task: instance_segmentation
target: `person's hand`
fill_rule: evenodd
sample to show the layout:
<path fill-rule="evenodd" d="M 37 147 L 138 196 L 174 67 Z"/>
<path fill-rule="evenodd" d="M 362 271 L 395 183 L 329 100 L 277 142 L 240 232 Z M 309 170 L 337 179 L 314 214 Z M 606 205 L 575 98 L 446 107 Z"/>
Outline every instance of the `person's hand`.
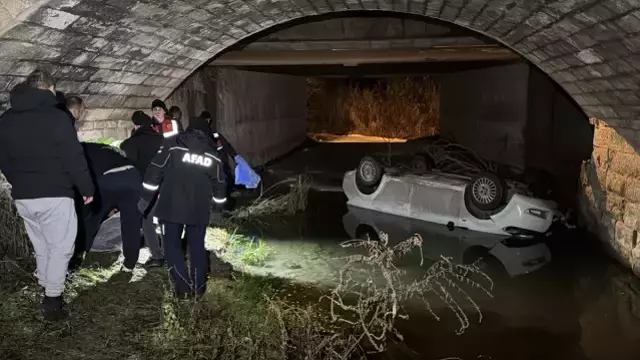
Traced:
<path fill-rule="evenodd" d="M 85 196 L 83 197 L 84 205 L 86 205 L 90 204 L 93 200 L 94 199 L 93 196 Z"/>

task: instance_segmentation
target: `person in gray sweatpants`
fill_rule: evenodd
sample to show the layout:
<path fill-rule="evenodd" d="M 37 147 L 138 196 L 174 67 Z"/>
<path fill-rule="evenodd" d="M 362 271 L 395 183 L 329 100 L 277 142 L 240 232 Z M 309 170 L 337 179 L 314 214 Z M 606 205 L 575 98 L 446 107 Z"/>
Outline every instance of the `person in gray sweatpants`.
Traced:
<path fill-rule="evenodd" d="M 68 114 L 59 109 L 55 94 L 55 78 L 45 71 L 37 70 L 28 76 L 25 82 L 17 85 L 11 90 L 10 97 L 11 108 L 0 117 L 0 168 L 12 187 L 12 195 L 19 213 L 23 219 L 30 240 L 35 251 L 38 283 L 44 287 L 45 295 L 40 308 L 46 320 L 58 320 L 66 316 L 62 294 L 69 261 L 73 255 L 77 226 L 77 217 L 74 204 L 74 196 L 79 193 L 86 205 L 93 201 L 94 187 L 83 151 Z"/>

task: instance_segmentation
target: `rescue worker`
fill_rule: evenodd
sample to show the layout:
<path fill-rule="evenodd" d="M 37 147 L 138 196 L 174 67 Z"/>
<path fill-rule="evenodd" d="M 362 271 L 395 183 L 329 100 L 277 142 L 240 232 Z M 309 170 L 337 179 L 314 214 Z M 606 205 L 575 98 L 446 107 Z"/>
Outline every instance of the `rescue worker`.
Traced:
<path fill-rule="evenodd" d="M 168 112 L 169 116 L 170 119 L 178 122 L 178 124 L 181 124 L 182 113 L 181 109 L 177 106 L 172 106 L 169 110 Z"/>
<path fill-rule="evenodd" d="M 16 85 L 10 92 L 10 108 L 0 118 L 0 167 L 12 187 L 11 191 L 19 214 L 23 218 L 26 230 L 35 252 L 38 283 L 45 289 L 40 311 L 46 320 L 59 320 L 67 315 L 62 297 L 68 264 L 73 254 L 77 228 L 77 216 L 74 206 L 75 190 L 81 194 L 85 205 L 93 201 L 94 187 L 81 145 L 66 113 L 57 108 L 55 93 L 56 82 L 54 77 L 46 71 L 36 70 L 29 75 L 24 83 Z"/>
<path fill-rule="evenodd" d="M 152 103 L 152 109 L 153 119 L 155 123 L 153 127 L 155 131 L 163 135 L 164 138 L 169 138 L 174 136 L 183 131 L 181 123 L 177 121 L 170 119 L 168 115 L 168 111 L 164 102 L 159 99 L 155 99 Z"/>
<path fill-rule="evenodd" d="M 159 195 L 156 214 L 161 224 L 164 242 L 165 255 L 175 287 L 175 295 L 180 298 L 200 297 L 204 293 L 207 267 L 206 253 L 204 245 L 205 231 L 210 219 L 211 202 L 221 205 L 225 203 L 225 180 L 219 155 L 210 143 L 207 123 L 202 119 L 196 118 L 191 123 L 187 131 L 165 141 L 162 149 L 156 156 L 147 170 L 143 185 L 144 191 L 137 208 L 145 215 L 148 210 L 149 204 L 159 191 Z M 184 229 L 189 249 L 190 271 L 187 270 L 181 244 L 181 236 Z"/>
<path fill-rule="evenodd" d="M 164 138 L 152 128 L 153 123 L 151 118 L 142 111 L 138 110 L 132 115 L 132 121 L 135 126 L 132 136 L 121 143 L 120 147 L 134 164 L 143 178 L 149 165 L 161 146 Z M 162 241 L 156 232 L 156 227 L 153 221 L 154 213 L 152 205 L 150 212 L 142 217 L 142 229 L 146 243 L 151 253 L 151 258 L 145 265 L 152 267 L 159 267 L 164 265 L 164 255 L 162 247 Z"/>
<path fill-rule="evenodd" d="M 120 149 L 104 144 L 86 142 L 82 144 L 96 187 L 96 199 L 92 205 L 83 209 L 83 230 L 82 235 L 84 247 L 76 251 L 76 256 L 90 251 L 101 224 L 108 216 L 111 211 L 115 209 L 119 210 L 121 227 L 122 249 L 124 259 L 121 270 L 125 272 L 132 272 L 138 260 L 141 242 L 140 241 L 141 215 L 137 208 L 137 201 L 141 193 L 142 178 L 132 162 L 125 155 Z"/>

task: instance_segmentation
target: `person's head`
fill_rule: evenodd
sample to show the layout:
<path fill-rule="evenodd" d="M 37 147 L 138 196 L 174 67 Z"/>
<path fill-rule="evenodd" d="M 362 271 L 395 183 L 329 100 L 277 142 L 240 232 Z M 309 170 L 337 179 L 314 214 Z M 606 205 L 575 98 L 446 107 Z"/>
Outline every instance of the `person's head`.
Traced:
<path fill-rule="evenodd" d="M 54 77 L 50 73 L 46 71 L 41 69 L 37 69 L 30 74 L 25 81 L 29 86 L 43 90 L 48 90 L 52 92 L 52 94 L 56 95 L 56 81 Z"/>
<path fill-rule="evenodd" d="M 153 121 L 150 116 L 149 116 L 142 111 L 140 110 L 139 110 L 134 112 L 131 119 L 136 129 L 139 128 L 143 126 L 150 126 L 152 125 Z"/>
<path fill-rule="evenodd" d="M 204 111 L 203 110 L 199 116 L 200 118 L 204 119 L 210 124 L 212 120 L 212 117 L 209 111 L 205 110 Z"/>
<path fill-rule="evenodd" d="M 82 115 L 85 109 L 85 107 L 82 99 L 78 96 L 70 96 L 66 98 L 66 106 L 69 111 L 72 115 L 75 120 L 78 120 Z"/>
<path fill-rule="evenodd" d="M 182 116 L 182 112 L 180 108 L 177 106 L 171 106 L 173 107 L 169 108 L 169 117 L 173 120 L 180 121 Z"/>
<path fill-rule="evenodd" d="M 205 134 L 209 134 L 209 125 L 206 121 L 206 120 L 200 117 L 191 118 L 188 129 L 192 131 L 196 130 L 199 131 L 203 132 Z"/>
<path fill-rule="evenodd" d="M 164 121 L 168 112 L 165 104 L 162 100 L 158 99 L 153 100 L 153 101 L 151 106 L 152 110 L 153 117 L 156 122 L 160 123 Z"/>

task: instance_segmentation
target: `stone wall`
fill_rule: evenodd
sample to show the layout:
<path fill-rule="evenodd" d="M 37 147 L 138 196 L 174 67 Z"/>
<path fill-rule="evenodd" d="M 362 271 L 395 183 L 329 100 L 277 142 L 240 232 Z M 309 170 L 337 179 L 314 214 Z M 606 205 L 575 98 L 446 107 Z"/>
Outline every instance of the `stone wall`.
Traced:
<path fill-rule="evenodd" d="M 584 164 L 581 179 L 583 187 L 580 197 L 582 206 L 581 211 L 584 226 L 596 234 L 601 238 L 612 255 L 631 268 L 636 274 L 640 275 L 640 246 L 638 242 L 638 230 L 640 230 L 640 157 L 637 151 L 640 141 L 638 131 L 628 126 L 615 128 L 608 126 L 603 121 L 593 120 L 595 127 L 594 149 L 592 159 Z"/>
<path fill-rule="evenodd" d="M 217 109 L 218 129 L 245 159 L 254 166 L 263 164 L 294 149 L 306 139 L 306 78 L 286 75 L 280 75 L 219 68 L 217 79 Z"/>

